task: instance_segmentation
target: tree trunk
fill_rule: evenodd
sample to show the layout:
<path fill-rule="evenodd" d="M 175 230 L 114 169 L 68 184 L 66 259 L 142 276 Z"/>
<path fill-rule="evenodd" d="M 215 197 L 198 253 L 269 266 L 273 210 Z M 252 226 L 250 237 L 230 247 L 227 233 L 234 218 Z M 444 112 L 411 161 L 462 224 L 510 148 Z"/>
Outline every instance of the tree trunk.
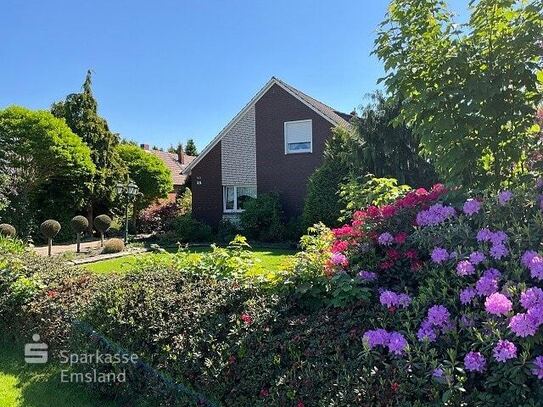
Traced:
<path fill-rule="evenodd" d="M 100 237 L 101 247 L 105 246 L 104 245 L 104 233 L 102 232 L 100 232 Z"/>
<path fill-rule="evenodd" d="M 52 238 L 48 238 L 48 256 L 50 257 L 52 254 Z"/>
<path fill-rule="evenodd" d="M 88 228 L 88 232 L 91 236 L 92 238 L 93 230 L 93 223 L 94 219 L 93 214 L 93 206 L 91 202 L 87 207 L 87 212 Z"/>
<path fill-rule="evenodd" d="M 77 233 L 77 253 L 80 253 L 80 249 L 81 237 L 81 233 Z"/>

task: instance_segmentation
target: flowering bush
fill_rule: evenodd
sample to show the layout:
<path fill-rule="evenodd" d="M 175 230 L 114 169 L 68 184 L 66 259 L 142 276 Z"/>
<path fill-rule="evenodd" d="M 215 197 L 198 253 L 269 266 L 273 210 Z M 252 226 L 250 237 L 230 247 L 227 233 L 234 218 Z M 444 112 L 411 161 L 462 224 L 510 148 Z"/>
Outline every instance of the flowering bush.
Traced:
<path fill-rule="evenodd" d="M 389 393 L 392 386 L 396 402 L 429 402 L 439 397 L 446 405 L 488 405 L 541 405 L 543 398 L 540 381 L 543 376 L 543 277 L 543 256 L 537 251 L 543 239 L 542 186 L 539 182 L 536 187 L 482 194 L 456 203 L 442 185 L 436 185 L 429 191 L 421 189 L 410 192 L 388 205 L 372 206 L 354 213 L 351 222 L 332 231 L 334 237 L 323 270 L 326 276 L 348 275 L 363 282 L 363 287 L 371 289 L 372 319 L 361 338 L 366 356 Z"/>

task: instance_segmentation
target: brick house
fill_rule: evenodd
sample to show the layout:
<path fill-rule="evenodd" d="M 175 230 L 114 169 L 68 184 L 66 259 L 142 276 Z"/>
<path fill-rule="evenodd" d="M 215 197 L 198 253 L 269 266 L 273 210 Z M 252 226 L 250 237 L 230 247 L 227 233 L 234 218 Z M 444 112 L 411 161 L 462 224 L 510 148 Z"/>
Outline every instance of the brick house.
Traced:
<path fill-rule="evenodd" d="M 193 203 L 192 208 L 194 218 L 215 226 L 223 219 L 236 218 L 243 209 L 244 201 L 261 193 L 278 192 L 287 218 L 302 214 L 308 178 L 322 162 L 326 140 L 330 137 L 332 128 L 336 126 L 347 126 L 350 116 L 333 109 L 276 78 L 271 79 L 183 171 L 185 175 L 191 174 Z"/>

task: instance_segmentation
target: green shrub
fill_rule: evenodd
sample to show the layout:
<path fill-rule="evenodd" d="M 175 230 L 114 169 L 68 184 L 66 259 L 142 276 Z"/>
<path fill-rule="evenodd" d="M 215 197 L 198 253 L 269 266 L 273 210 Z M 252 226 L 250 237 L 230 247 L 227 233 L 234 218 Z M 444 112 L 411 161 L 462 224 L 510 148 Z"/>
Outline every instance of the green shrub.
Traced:
<path fill-rule="evenodd" d="M 240 216 L 240 223 L 242 231 L 251 239 L 266 242 L 273 242 L 280 241 L 284 238 L 285 228 L 283 221 L 284 216 L 280 199 L 278 194 L 273 193 L 259 195 L 257 198 L 249 200 L 245 203 L 245 209 Z"/>
<path fill-rule="evenodd" d="M 209 242 L 213 240 L 214 235 L 210 226 L 193 218 L 190 214 L 186 215 L 180 216 L 171 222 L 169 234 L 172 238 L 179 242 Z"/>
<path fill-rule="evenodd" d="M 51 239 L 55 237 L 61 229 L 61 226 L 59 222 L 55 220 L 50 219 L 45 221 L 40 225 L 40 230 L 43 235 L 44 236 L 48 239 Z"/>
<path fill-rule="evenodd" d="M 349 219 L 356 210 L 367 207 L 371 205 L 382 205 L 390 203 L 407 193 L 411 188 L 406 185 L 398 185 L 398 180 L 391 178 L 375 178 L 373 175 L 369 174 L 361 178 L 351 178 L 346 182 L 341 184 L 339 195 L 344 205 L 345 209 L 341 211 L 343 220 Z"/>
<path fill-rule="evenodd" d="M 103 248 L 102 253 L 106 254 L 111 253 L 119 253 L 123 251 L 124 251 L 125 247 L 123 240 L 118 238 L 113 238 L 106 241 Z"/>
<path fill-rule="evenodd" d="M 240 233 L 240 227 L 231 221 L 226 219 L 222 219 L 218 226 L 217 235 L 217 240 L 222 243 L 229 242 L 234 239 L 234 237 Z"/>
<path fill-rule="evenodd" d="M 78 234 L 82 233 L 86 231 L 89 225 L 88 219 L 83 216 L 79 215 L 72 218 L 71 223 L 72 230 L 77 234 Z"/>
<path fill-rule="evenodd" d="M 98 216 L 94 219 L 94 226 L 96 230 L 100 233 L 101 247 L 103 247 L 104 243 L 104 235 L 111 226 L 112 223 L 112 219 L 107 215 L 103 214 Z"/>
<path fill-rule="evenodd" d="M 0 235 L 3 236 L 8 237 L 12 237 L 12 238 L 16 236 L 16 231 L 15 227 L 9 224 L 7 224 L 3 223 L 5 224 L 0 224 Z"/>
<path fill-rule="evenodd" d="M 338 220 L 342 206 L 338 198 L 339 185 L 345 176 L 345 169 L 339 161 L 335 160 L 327 161 L 313 173 L 309 179 L 308 184 L 307 195 L 305 201 L 303 213 L 303 230 L 317 223 L 321 222 L 330 227 L 334 227 L 338 225 Z"/>

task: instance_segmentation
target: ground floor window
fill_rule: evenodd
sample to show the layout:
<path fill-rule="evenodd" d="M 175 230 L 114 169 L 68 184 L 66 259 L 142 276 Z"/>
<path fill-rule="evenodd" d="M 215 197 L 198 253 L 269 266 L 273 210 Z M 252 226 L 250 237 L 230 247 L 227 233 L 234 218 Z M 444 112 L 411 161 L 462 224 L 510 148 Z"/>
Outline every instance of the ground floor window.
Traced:
<path fill-rule="evenodd" d="M 247 201 L 257 196 L 256 191 L 256 187 L 252 186 L 223 186 L 223 206 L 224 212 L 240 212 L 244 210 L 244 206 Z"/>

